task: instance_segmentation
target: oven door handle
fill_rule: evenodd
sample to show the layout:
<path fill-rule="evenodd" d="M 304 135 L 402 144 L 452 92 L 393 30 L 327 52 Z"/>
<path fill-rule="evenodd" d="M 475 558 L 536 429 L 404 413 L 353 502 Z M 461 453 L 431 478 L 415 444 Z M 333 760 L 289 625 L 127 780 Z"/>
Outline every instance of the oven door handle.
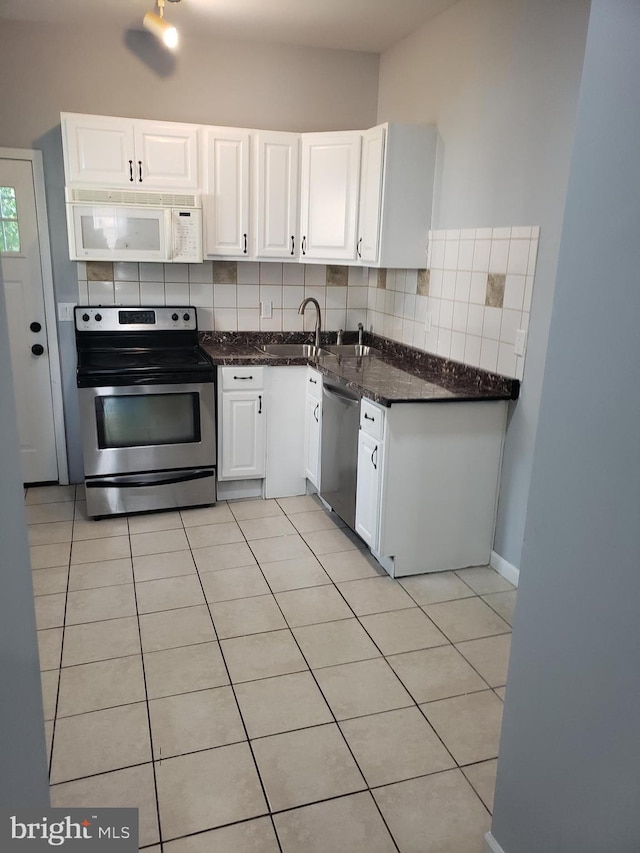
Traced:
<path fill-rule="evenodd" d="M 130 479 L 127 477 L 107 479 L 89 480 L 85 481 L 85 488 L 136 488 L 152 486 L 166 485 L 213 477 L 215 472 L 210 469 L 205 470 L 197 470 L 185 472 L 159 479 Z"/>

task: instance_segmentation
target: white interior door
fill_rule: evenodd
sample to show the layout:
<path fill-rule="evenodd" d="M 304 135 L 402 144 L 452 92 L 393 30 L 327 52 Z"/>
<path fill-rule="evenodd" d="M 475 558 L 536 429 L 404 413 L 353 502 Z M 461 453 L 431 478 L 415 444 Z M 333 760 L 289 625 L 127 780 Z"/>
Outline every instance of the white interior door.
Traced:
<path fill-rule="evenodd" d="M 9 328 L 10 348 L 21 450 L 23 478 L 25 483 L 55 481 L 59 479 L 50 370 L 50 359 L 45 312 L 42 263 L 39 241 L 33 166 L 30 160 L 6 159 L 0 157 L 0 260 Z"/>

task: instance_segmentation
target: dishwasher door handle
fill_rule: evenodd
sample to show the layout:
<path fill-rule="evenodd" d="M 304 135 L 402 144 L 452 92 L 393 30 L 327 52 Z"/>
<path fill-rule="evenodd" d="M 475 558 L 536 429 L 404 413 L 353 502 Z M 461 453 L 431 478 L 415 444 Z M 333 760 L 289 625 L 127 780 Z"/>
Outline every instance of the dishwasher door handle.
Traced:
<path fill-rule="evenodd" d="M 332 397 L 342 403 L 353 406 L 360 406 L 360 398 L 349 392 L 342 391 L 334 386 L 329 386 L 325 383 L 323 386 L 323 394 L 325 394 L 331 398 Z"/>

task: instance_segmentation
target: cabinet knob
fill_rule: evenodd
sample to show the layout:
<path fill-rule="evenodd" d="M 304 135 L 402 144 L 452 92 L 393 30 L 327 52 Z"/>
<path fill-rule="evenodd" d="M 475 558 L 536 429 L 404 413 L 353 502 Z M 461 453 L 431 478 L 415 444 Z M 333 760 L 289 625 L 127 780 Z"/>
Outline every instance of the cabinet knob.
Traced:
<path fill-rule="evenodd" d="M 44 352 L 44 347 L 40 344 L 35 344 L 31 347 L 31 351 L 34 355 L 38 356 L 41 356 Z"/>

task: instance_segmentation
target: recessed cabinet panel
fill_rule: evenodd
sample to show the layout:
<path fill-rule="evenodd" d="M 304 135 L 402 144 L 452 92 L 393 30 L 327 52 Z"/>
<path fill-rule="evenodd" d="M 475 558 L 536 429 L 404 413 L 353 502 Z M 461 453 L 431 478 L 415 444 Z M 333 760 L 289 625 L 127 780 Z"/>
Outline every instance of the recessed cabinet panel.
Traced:
<path fill-rule="evenodd" d="M 250 134 L 246 131 L 212 128 L 207 131 L 204 148 L 205 192 L 203 199 L 205 239 L 205 256 L 222 257 L 246 257 L 250 254 L 249 241 L 249 156 Z"/>
<path fill-rule="evenodd" d="M 131 120 L 95 116 L 73 115 L 63 119 L 63 135 L 67 184 L 96 184 L 110 187 L 133 186 L 135 182 L 134 177 L 134 141 L 133 124 Z"/>
<path fill-rule="evenodd" d="M 382 195 L 384 156 L 385 128 L 381 126 L 368 131 L 363 134 L 362 145 L 362 166 L 361 170 L 357 251 L 357 259 L 365 263 L 375 263 L 378 259 Z"/>
<path fill-rule="evenodd" d="M 358 448 L 358 469 L 356 499 L 356 532 L 374 551 L 378 550 L 381 505 L 380 501 L 382 477 L 383 443 L 362 430 L 359 435 Z"/>
<path fill-rule="evenodd" d="M 256 256 L 262 258 L 295 259 L 299 248 L 298 233 L 298 203 L 299 135 L 284 133 L 258 133 L 255 143 L 255 180 L 254 207 L 256 219 Z"/>
<path fill-rule="evenodd" d="M 221 457 L 221 471 L 220 475 L 222 479 L 241 479 L 262 478 L 265 474 L 265 425 L 264 396 L 262 392 L 246 391 L 222 392 Z"/>
<path fill-rule="evenodd" d="M 185 189 L 198 187 L 197 170 L 197 128 L 169 123 L 157 124 L 135 123 L 135 147 L 137 159 L 138 178 L 141 178 L 141 183 L 148 187 Z"/>
<path fill-rule="evenodd" d="M 337 134 L 303 134 L 302 147 L 301 203 L 301 260 L 328 259 L 354 260 L 356 253 L 356 233 L 358 202 L 361 134 L 354 132 Z"/>

